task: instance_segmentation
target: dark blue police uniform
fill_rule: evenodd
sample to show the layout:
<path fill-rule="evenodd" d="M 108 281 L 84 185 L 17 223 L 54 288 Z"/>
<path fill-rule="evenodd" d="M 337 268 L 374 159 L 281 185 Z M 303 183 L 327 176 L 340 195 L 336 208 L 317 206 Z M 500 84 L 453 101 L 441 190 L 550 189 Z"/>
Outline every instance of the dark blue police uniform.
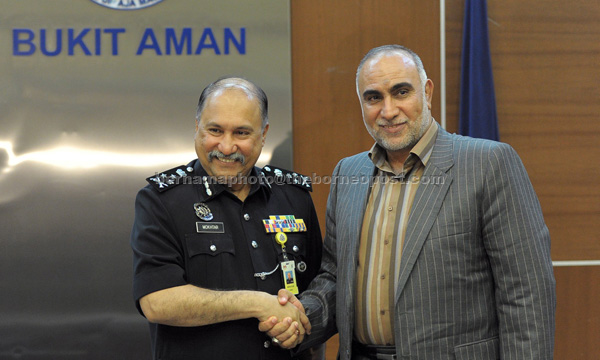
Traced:
<path fill-rule="evenodd" d="M 148 178 L 149 184 L 138 192 L 135 207 L 135 219 L 131 237 L 134 262 L 134 298 L 140 314 L 139 298 L 159 290 L 189 284 L 213 290 L 256 290 L 275 294 L 284 284 L 279 264 L 283 261 L 282 247 L 275 242 L 273 233 L 267 233 L 263 220 L 276 215 L 292 215 L 306 224 L 306 232 L 287 232 L 286 252 L 289 259 L 295 261 L 298 287 L 302 292 L 318 272 L 321 260 L 322 239 L 317 217 L 310 194 L 308 178 L 272 167 L 254 168 L 250 177 L 251 189 L 244 203 L 220 184 L 212 182 L 197 159 L 188 164 Z M 290 352 L 272 345 L 268 336 L 258 330 L 258 320 L 253 318 L 196 327 L 176 327 L 158 324 L 150 324 L 153 359 L 291 359 Z M 205 214 L 196 214 L 198 206 Z"/>

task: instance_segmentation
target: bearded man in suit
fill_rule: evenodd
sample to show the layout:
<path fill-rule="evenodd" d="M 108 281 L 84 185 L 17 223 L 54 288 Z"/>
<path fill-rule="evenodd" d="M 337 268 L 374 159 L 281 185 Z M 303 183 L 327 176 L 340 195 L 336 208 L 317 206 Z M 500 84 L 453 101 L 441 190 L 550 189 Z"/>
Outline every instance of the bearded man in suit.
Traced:
<path fill-rule="evenodd" d="M 440 127 L 431 116 L 433 82 L 427 78 L 422 62 L 412 50 L 396 45 L 387 45 L 370 50 L 358 67 L 356 80 L 365 126 L 377 143 L 370 150 L 341 160 L 335 168 L 328 200 L 323 258 L 320 273 L 298 299 L 283 290 L 279 294 L 281 303 L 291 302 L 305 310 L 312 325 L 312 333 L 305 338 L 301 348 L 325 341 L 336 332 L 340 333 L 339 359 L 352 359 L 553 359 L 555 312 L 555 283 L 550 255 L 550 238 L 538 200 L 521 160 L 508 144 L 450 134 Z M 260 324 L 260 329 L 282 342 L 294 335 L 291 328 L 273 318 Z"/>

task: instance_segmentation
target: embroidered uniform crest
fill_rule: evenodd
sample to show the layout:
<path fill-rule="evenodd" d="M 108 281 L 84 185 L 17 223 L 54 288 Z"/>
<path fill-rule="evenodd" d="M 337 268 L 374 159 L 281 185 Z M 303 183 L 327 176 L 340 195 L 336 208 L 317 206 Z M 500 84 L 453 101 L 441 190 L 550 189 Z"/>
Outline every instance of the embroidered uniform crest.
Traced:
<path fill-rule="evenodd" d="M 197 217 L 204 221 L 210 221 L 213 219 L 213 215 L 210 209 L 206 204 L 202 203 L 195 203 L 193 206 Z"/>

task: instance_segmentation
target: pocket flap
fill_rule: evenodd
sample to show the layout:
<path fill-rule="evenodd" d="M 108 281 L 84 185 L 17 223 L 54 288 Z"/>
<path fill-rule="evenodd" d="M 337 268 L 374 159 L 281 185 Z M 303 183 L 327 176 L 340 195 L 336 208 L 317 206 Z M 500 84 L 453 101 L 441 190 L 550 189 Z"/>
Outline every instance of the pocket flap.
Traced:
<path fill-rule="evenodd" d="M 497 337 L 487 339 L 471 343 L 459 345 L 454 348 L 455 356 L 457 360 L 464 359 L 491 360 L 499 359 L 499 341 L 498 337 Z"/>
<path fill-rule="evenodd" d="M 230 234 L 221 233 L 217 234 L 185 234 L 188 257 L 191 257 L 202 254 L 214 256 L 224 253 L 228 253 L 235 254 L 235 249 L 233 240 Z"/>

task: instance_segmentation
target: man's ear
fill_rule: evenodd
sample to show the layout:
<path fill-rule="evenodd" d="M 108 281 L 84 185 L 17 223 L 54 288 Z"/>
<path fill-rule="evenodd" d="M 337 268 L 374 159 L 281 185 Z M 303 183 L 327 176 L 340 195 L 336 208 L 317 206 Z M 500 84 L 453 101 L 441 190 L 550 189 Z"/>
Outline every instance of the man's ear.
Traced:
<path fill-rule="evenodd" d="M 264 146 L 265 145 L 266 137 L 269 127 L 269 124 L 267 123 L 263 131 L 262 136 L 262 146 Z"/>
<path fill-rule="evenodd" d="M 427 80 L 425 84 L 425 90 L 426 100 L 429 110 L 431 111 L 432 100 L 434 87 L 433 81 L 431 79 L 427 79 Z"/>

